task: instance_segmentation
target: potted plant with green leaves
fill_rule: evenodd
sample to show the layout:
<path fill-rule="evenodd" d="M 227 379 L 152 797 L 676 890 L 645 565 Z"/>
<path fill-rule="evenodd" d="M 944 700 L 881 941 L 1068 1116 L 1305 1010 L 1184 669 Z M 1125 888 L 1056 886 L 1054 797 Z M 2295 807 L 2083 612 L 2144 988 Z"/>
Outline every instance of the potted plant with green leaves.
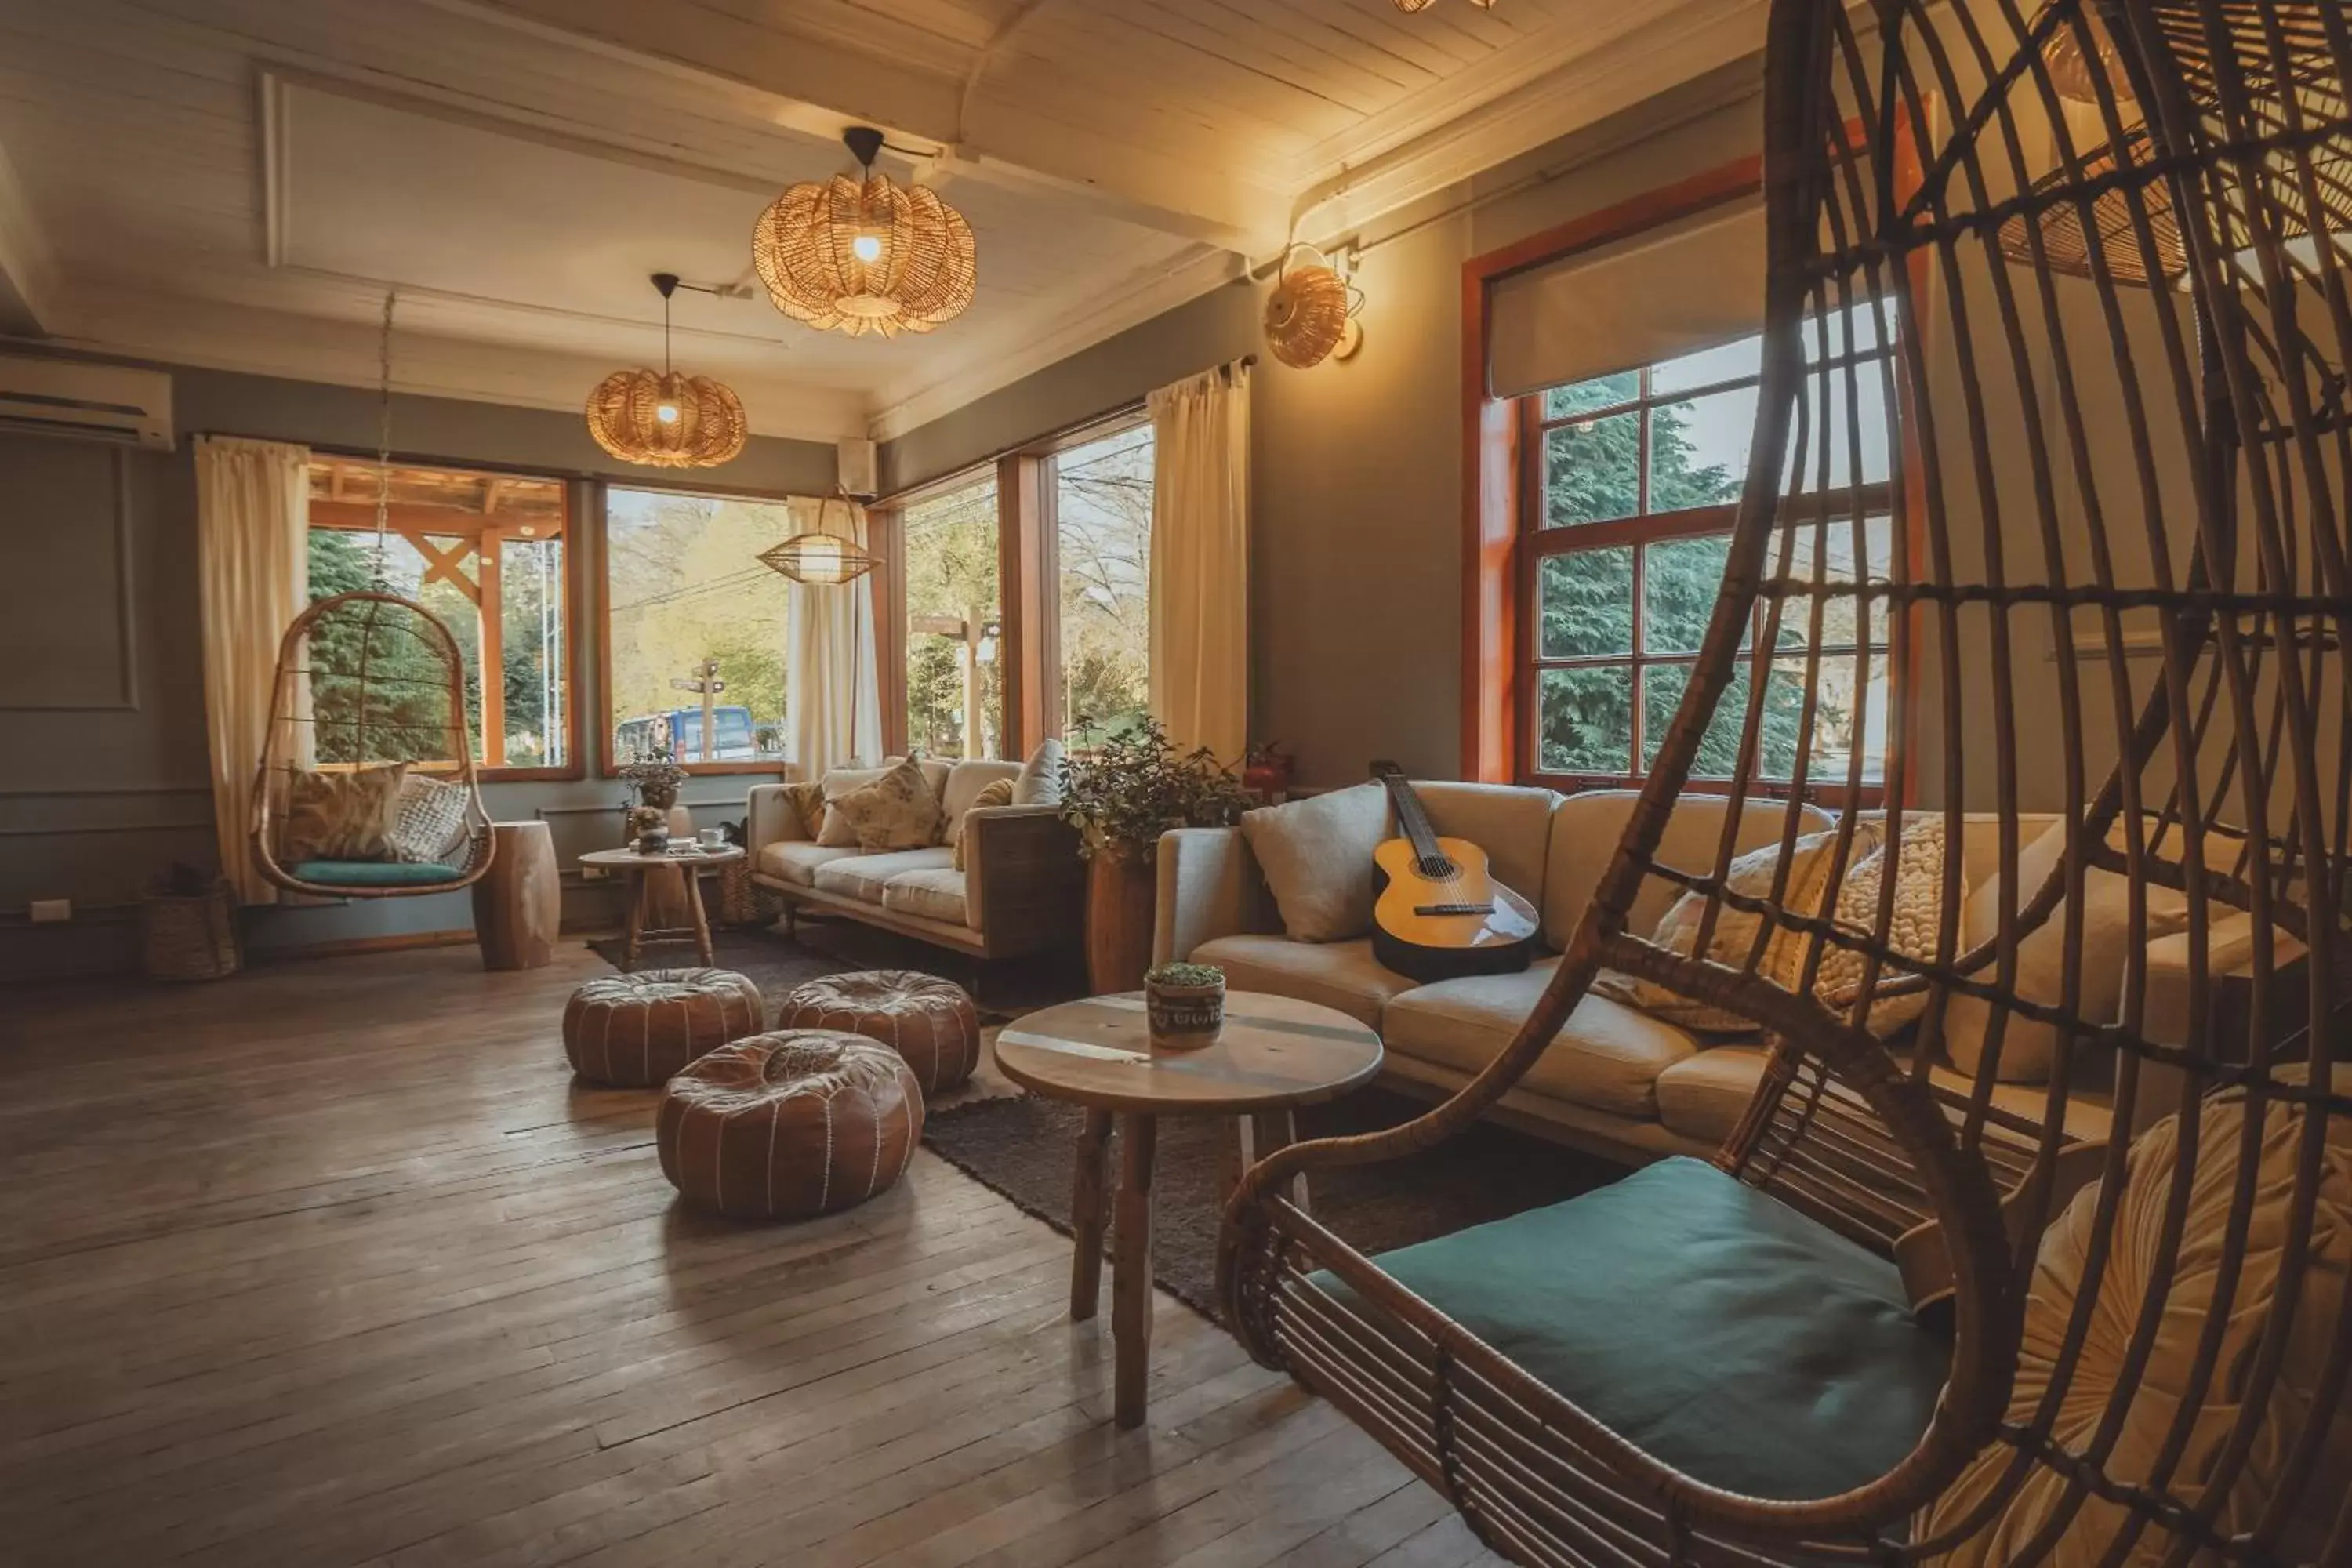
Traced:
<path fill-rule="evenodd" d="M 1182 1047 L 1209 1044 L 1222 1028 L 1226 984 L 1224 972 L 1216 965 L 1173 962 L 1157 966 L 1144 975 L 1150 1033 L 1154 1042 Z"/>
<path fill-rule="evenodd" d="M 1181 754 L 1159 721 L 1147 717 L 1097 736 L 1091 721 L 1081 719 L 1077 729 L 1086 744 L 1066 755 L 1062 768 L 1062 816 L 1079 831 L 1082 851 L 1088 858 L 1087 952 L 1090 985 L 1099 994 L 1136 990 L 1150 963 L 1156 887 L 1156 847 L 1160 835 L 1175 827 L 1231 826 L 1253 803 L 1238 779 L 1205 748 Z"/>

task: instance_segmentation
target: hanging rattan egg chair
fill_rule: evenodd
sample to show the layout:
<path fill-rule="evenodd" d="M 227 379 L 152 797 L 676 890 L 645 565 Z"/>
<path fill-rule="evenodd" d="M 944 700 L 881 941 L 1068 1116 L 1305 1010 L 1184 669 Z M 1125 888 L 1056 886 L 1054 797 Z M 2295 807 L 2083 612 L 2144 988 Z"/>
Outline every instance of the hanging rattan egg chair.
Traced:
<path fill-rule="evenodd" d="M 488 871 L 495 841 L 479 792 L 467 718 L 463 656 L 452 634 L 428 608 L 380 586 L 323 597 L 299 615 L 281 640 L 271 705 L 272 721 L 257 783 L 251 842 L 257 866 L 269 881 L 285 890 L 320 897 L 363 899 L 412 896 L 463 889 Z M 463 790 L 462 822 L 444 841 L 456 847 L 429 859 L 293 858 L 287 853 L 289 808 L 309 776 L 394 766 L 417 771 L 446 789 Z"/>
<path fill-rule="evenodd" d="M 2352 700 L 2343 653 L 2352 602 L 2352 264 L 2335 215 L 2351 148 L 2352 18 L 2336 0 L 1775 1 L 1767 54 L 1768 305 L 1759 422 L 1722 594 L 1685 697 L 1612 861 L 1536 1010 L 1503 1053 L 1446 1103 L 1393 1131 L 1291 1146 L 1250 1169 L 1228 1208 L 1219 1276 L 1229 1315 L 1253 1353 L 1326 1395 L 1450 1499 L 1486 1543 L 1523 1564 L 2352 1563 L 2352 1067 L 2344 1066 L 2352 928 Z M 1714 1163 L 1669 1159 L 1570 1202 L 1373 1258 L 1290 1197 L 1293 1174 L 1409 1155 L 1463 1131 L 1530 1069 L 1603 968 L 1756 1022 L 1772 1049 L 1761 1088 Z M 1862 791 L 1864 747 L 1820 773 L 1822 670 L 1845 660 L 1857 691 L 1874 678 L 1851 626 L 1883 612 L 1889 673 L 1916 712 L 1885 764 L 1884 819 L 1850 810 L 1816 843 L 1790 812 L 1768 871 L 1736 855 L 1773 679 L 1801 692 L 1793 788 Z M 1662 848 L 1703 735 L 1736 692 L 1747 723 L 1724 825 L 1698 855 Z M 1839 482 L 1873 448 L 1891 453 L 1884 580 L 1833 580 L 1833 541 L 1865 561 L 1862 502 Z M 2070 132 L 2048 61 L 2060 30 L 2099 125 L 2093 142 Z M 1674 946 L 1629 923 L 1637 898 L 1663 885 L 1696 911 Z M 2001 1058 L 2036 1030 L 2054 1044 L 2022 1110 Z M 1801 893 L 1788 868 L 1800 853 L 1827 857 L 1826 894 Z M 2046 854 L 2029 857 L 2024 812 L 2058 813 Z M 2094 975 L 2095 923 L 2112 920 L 2126 940 Z M 1965 884 L 1960 844 L 1995 873 Z"/>

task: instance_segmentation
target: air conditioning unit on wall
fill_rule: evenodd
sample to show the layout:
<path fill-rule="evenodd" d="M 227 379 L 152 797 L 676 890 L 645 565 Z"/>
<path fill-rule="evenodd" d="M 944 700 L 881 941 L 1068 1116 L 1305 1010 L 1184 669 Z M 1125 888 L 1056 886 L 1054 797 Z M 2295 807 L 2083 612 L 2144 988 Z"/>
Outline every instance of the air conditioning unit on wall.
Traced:
<path fill-rule="evenodd" d="M 173 444 L 171 377 L 160 372 L 64 360 L 0 357 L 0 431 L 115 441 L 157 450 L 170 450 Z"/>

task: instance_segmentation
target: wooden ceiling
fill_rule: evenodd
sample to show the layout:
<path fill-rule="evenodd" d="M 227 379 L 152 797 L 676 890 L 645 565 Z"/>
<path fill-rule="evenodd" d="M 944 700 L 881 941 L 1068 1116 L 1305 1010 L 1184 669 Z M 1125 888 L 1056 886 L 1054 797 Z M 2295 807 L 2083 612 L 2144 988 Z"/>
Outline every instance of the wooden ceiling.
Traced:
<path fill-rule="evenodd" d="M 759 432 L 821 437 L 900 430 L 1235 276 L 1293 232 L 1321 240 L 1755 49 L 1764 0 L 1501 0 L 1490 10 L 1452 2 L 1407 16 L 1387 0 L 0 0 L 0 304 L 56 339 L 193 363 L 364 384 L 374 379 L 373 321 L 386 285 L 403 290 L 398 384 L 417 391 L 574 408 L 604 371 L 659 355 L 658 315 L 643 276 L 665 268 L 723 289 L 747 284 L 749 217 L 782 185 L 842 168 L 841 128 L 875 123 L 911 155 L 886 154 L 889 172 L 934 184 L 970 217 L 982 246 L 981 303 L 945 331 L 887 344 L 808 332 L 754 298 L 680 295 L 676 352 L 738 385 Z"/>
<path fill-rule="evenodd" d="M 563 533 L 567 508 L 562 481 L 481 471 L 393 466 L 388 487 L 375 460 L 321 455 L 309 467 L 312 520 L 326 525 L 373 528 L 378 494 L 388 490 L 389 506 L 399 522 L 424 531 L 471 538 L 491 531 L 520 539 L 554 539 Z"/>

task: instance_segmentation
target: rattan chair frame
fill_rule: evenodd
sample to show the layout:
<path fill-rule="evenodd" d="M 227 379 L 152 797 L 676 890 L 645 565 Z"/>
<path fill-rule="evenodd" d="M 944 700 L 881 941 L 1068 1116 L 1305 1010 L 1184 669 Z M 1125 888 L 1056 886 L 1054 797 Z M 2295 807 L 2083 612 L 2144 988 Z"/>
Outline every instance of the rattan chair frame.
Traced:
<path fill-rule="evenodd" d="M 280 642 L 271 699 L 271 721 L 256 779 L 250 846 L 256 866 L 268 881 L 285 891 L 321 898 L 370 900 L 425 896 L 466 889 L 487 874 L 495 857 L 496 838 L 482 795 L 466 721 L 464 662 L 461 650 L 446 626 L 425 605 L 379 587 L 327 596 L 313 603 L 289 626 Z M 307 700 L 313 678 L 327 675 L 358 682 L 357 720 L 351 747 L 364 755 L 369 735 L 369 695 L 387 678 L 369 668 L 378 636 L 406 636 L 433 658 L 439 673 L 431 682 L 446 718 L 425 730 L 467 794 L 467 853 L 455 879 L 393 887 L 329 884 L 299 878 L 278 857 L 286 782 L 315 754 L 316 719 Z M 355 614 L 361 617 L 360 668 L 348 671 L 317 669 L 311 657 L 311 633 L 336 618 Z"/>
<path fill-rule="evenodd" d="M 1546 1565 L 1934 1561 L 1988 1531 L 2030 1475 L 2054 1476 L 2062 1501 L 2003 1561 L 2135 1563 L 2352 1561 L 2352 1502 L 2305 1494 L 2330 1421 L 2307 1422 L 2251 1521 L 2221 1522 L 2286 1353 L 2328 1143 L 2352 1115 L 2336 1068 L 2352 991 L 2352 703 L 2343 653 L 2352 596 L 2345 530 L 2352 510 L 2352 268 L 2332 237 L 2330 173 L 2352 154 L 2341 84 L 2352 68 L 2346 8 L 2289 0 L 2056 0 L 2029 19 L 2016 0 L 1773 1 L 1766 57 L 1767 321 L 1758 426 L 1721 595 L 1680 707 L 1614 856 L 1539 1002 L 1506 1049 L 1448 1101 L 1393 1130 L 1291 1145 L 1247 1171 L 1228 1208 L 1218 1265 L 1227 1314 L 1252 1353 L 1328 1397 L 1451 1500 L 1484 1542 L 1514 1562 Z M 1288 1196 L 1294 1175 L 1411 1155 L 1463 1132 L 1532 1068 L 1604 965 L 1756 1020 L 1774 1043 L 1769 1070 L 1717 1165 L 1828 1227 L 1880 1250 L 1923 1221 L 1941 1227 L 1955 1284 L 1949 1381 L 1917 1446 L 1876 1479 L 1837 1498 L 1771 1500 L 1726 1493 L 1642 1450 L 1408 1289 Z M 2176 1473 L 2215 1370 L 2221 1310 L 2205 1320 L 2185 1397 L 2146 1474 L 2119 1474 L 2113 1451 L 2173 1287 L 2194 1160 L 2179 1161 L 2135 1332 L 2093 1436 L 2070 1444 L 2053 1431 L 2099 1291 L 2075 1301 L 2045 1398 L 2012 1412 L 2025 1293 L 2072 1109 L 2105 1096 L 2119 1130 L 2168 1114 L 2189 1151 L 2216 1091 L 2243 1096 L 2249 1139 L 2264 1116 L 2301 1119 L 2278 1293 L 2210 1470 Z M 1863 784 L 1862 747 L 1832 775 L 1812 776 L 1826 611 L 1885 605 L 1895 689 L 1916 678 L 1937 700 L 1925 742 L 1888 760 L 1886 833 L 1939 816 L 1956 843 L 1968 808 L 1997 808 L 1999 934 L 1962 946 L 1960 856 L 1943 858 L 1941 929 L 1925 957 L 1895 942 L 1894 877 L 1867 921 L 1828 919 L 1726 884 L 1756 776 L 1769 660 L 1802 663 L 1794 790 Z M 2187 1044 L 2153 1037 L 2141 973 L 2110 1020 L 2080 1002 L 2084 892 L 2094 868 L 2126 879 L 2131 942 L 2145 947 L 2153 892 L 2182 897 L 2189 950 Z M 1863 446 L 1858 377 L 1874 373 L 1896 432 L 1892 567 L 1883 584 L 1828 581 L 1819 544 L 1865 520 L 1822 500 Z M 1666 864 L 1664 829 L 1710 722 L 1750 663 L 1742 757 L 1711 865 Z M 2019 889 L 2021 752 L 2032 746 L 2057 762 L 2067 852 L 2039 886 Z M 2004 1030 L 2022 1019 L 2062 1032 L 2038 1119 L 1994 1110 Z M 2109 147 L 2142 123 L 2147 155 L 2116 163 L 2068 135 L 2045 45 L 2069 27 Z M 1934 1081 L 1948 1004 L 1965 994 L 1991 1006 L 1982 1064 L 1957 1091 Z M 1628 928 L 1638 893 L 1660 881 L 1706 900 L 1694 944 L 1676 952 Z M 1904 324 L 1885 353 L 1809 353 L 1827 317 L 1862 307 Z M 2010 1453 L 1989 1497 L 1930 1532 L 1920 1511 L 1994 1444 Z M 2352 1301 L 2307 1330 L 2333 1347 L 2312 1396 L 2323 1415 L 2340 1407 L 2352 1370 Z M 2254 1175 L 2238 1165 L 2213 1300 L 2242 1289 Z M 2019 944 L 2049 927 L 2071 960 L 2056 1003 L 2021 990 Z M 1925 993 L 1927 1014 L 1902 1055 L 1854 1022 L 1897 993 Z M 2102 1249 L 2115 1232 L 2129 1138 L 2107 1140 L 2089 1214 Z M 1832 948 L 1865 961 L 1850 1006 L 1815 996 L 1812 973 Z M 1729 910 L 1762 917 L 1745 963 L 1706 958 L 1717 922 Z M 1773 931 L 1810 942 L 1803 977 L 1788 990 L 1759 973 Z M 2217 924 L 2246 919 L 2243 971 L 2206 973 Z M 2079 264 L 2055 265 L 2037 215 L 2072 206 Z M 2126 616 L 2153 617 L 2157 668 L 2135 687 Z M 2084 1546 L 2078 1520 L 2094 1498 L 2120 1520 Z M 2088 427 L 2091 389 L 2109 396 L 2121 435 Z M 1834 840 L 1832 886 L 1855 857 L 1852 812 Z M 2057 279 L 2074 271 L 2089 286 L 2062 310 Z M 2046 136 L 2058 168 L 2038 172 L 2027 147 Z M 2047 667 L 2017 645 L 2048 626 Z M 2112 1053 L 2112 1084 L 2091 1080 L 2095 1053 Z M 2092 5 L 2116 47 L 2091 48 Z"/>

